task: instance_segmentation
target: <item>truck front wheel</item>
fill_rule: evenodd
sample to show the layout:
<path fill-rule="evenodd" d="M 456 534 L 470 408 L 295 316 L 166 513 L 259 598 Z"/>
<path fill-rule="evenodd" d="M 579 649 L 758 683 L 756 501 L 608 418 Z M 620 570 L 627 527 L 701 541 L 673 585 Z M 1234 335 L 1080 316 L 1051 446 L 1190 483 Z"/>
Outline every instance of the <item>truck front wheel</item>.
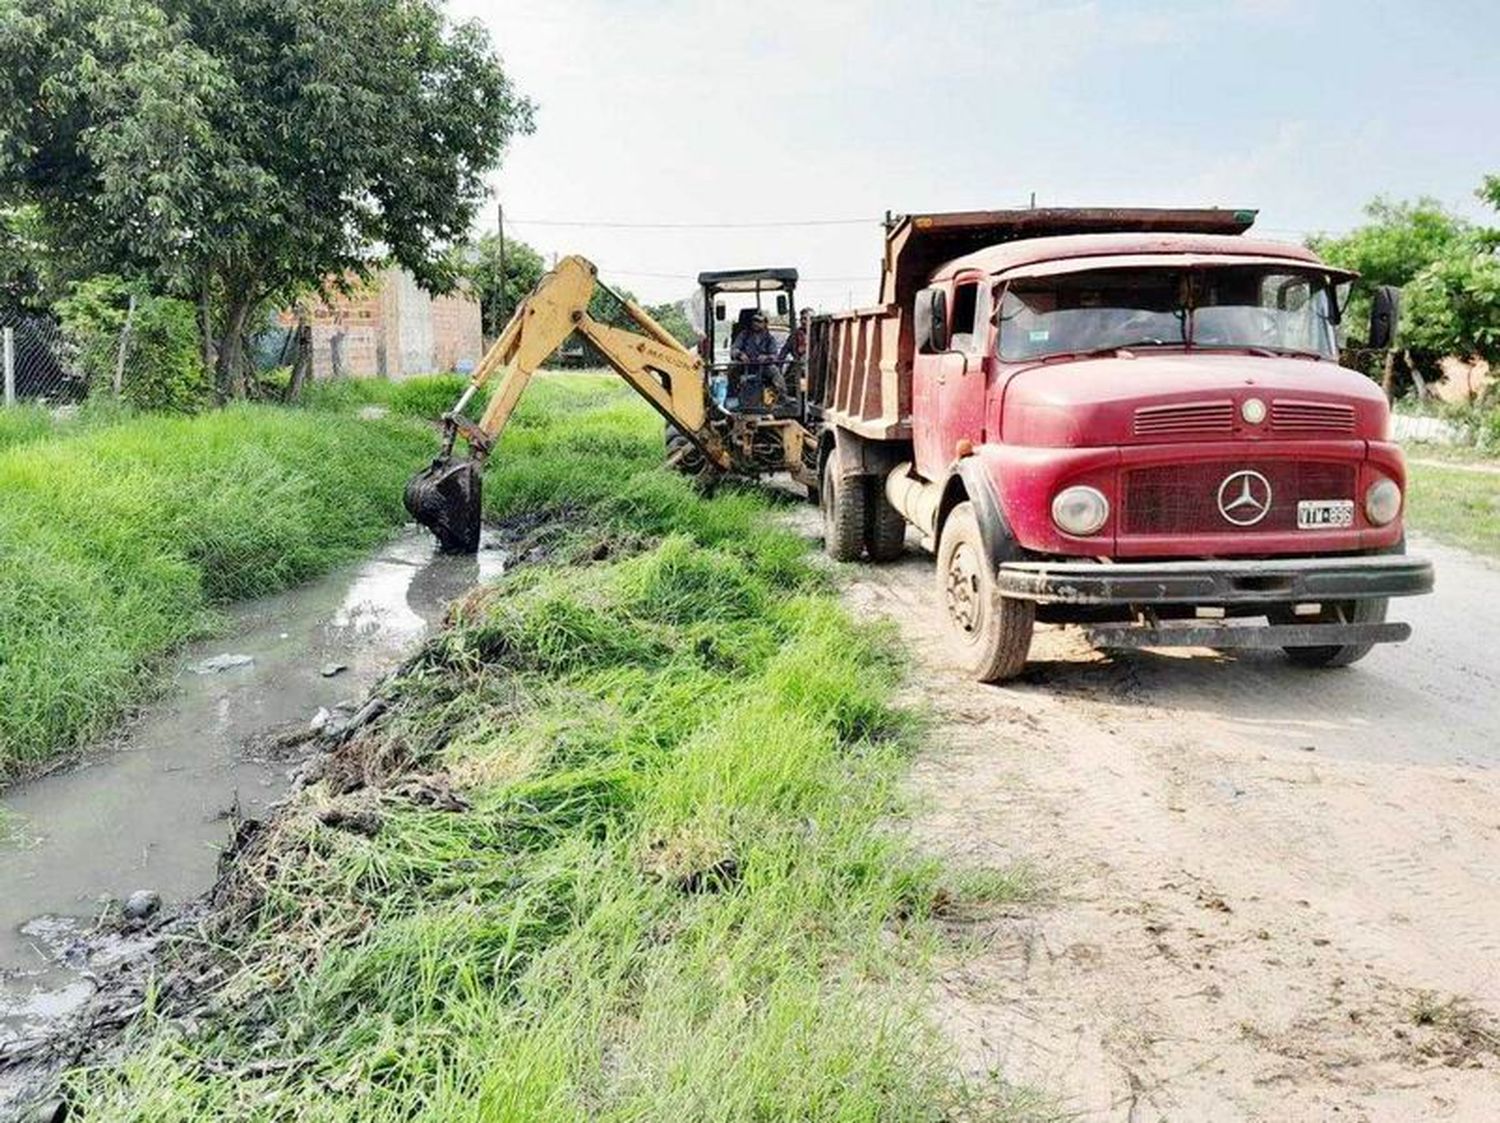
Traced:
<path fill-rule="evenodd" d="M 842 477 L 839 454 L 836 449 L 828 457 L 824 466 L 819 499 L 823 517 L 825 550 L 831 559 L 838 561 L 855 561 L 859 559 L 865 542 L 868 486 L 863 477 Z"/>
<path fill-rule="evenodd" d="M 937 554 L 937 591 L 950 646 L 964 667 L 980 682 L 998 682 L 1014 677 L 1024 668 L 1034 628 L 1035 606 L 1032 602 L 1002 597 L 996 592 L 994 575 L 971 502 L 962 502 L 954 508 L 943 527 Z"/>
<path fill-rule="evenodd" d="M 1298 616 L 1289 611 L 1280 612 L 1273 617 L 1272 623 L 1346 623 L 1350 624 L 1383 623 L 1386 619 L 1388 602 L 1385 597 L 1325 604 L 1317 616 Z M 1350 665 L 1365 657 L 1375 647 L 1372 642 L 1338 645 L 1327 645 L 1283 648 L 1288 660 L 1299 667 L 1337 667 Z"/>

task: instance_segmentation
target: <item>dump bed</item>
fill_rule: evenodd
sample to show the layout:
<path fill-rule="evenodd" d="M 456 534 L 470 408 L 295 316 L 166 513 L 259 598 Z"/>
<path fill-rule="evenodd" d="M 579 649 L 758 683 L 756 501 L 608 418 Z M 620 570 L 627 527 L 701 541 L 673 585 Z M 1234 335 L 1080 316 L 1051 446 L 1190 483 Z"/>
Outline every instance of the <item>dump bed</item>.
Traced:
<path fill-rule="evenodd" d="M 887 221 L 879 305 L 815 320 L 810 334 L 808 361 L 809 399 L 827 420 L 872 439 L 910 439 L 911 361 L 914 348 L 911 312 L 915 295 L 942 264 L 988 246 L 1020 239 L 1076 234 L 1160 232 L 1239 235 L 1254 222 L 1255 211 L 1208 208 L 1035 208 L 1020 210 L 956 212 L 894 216 Z"/>

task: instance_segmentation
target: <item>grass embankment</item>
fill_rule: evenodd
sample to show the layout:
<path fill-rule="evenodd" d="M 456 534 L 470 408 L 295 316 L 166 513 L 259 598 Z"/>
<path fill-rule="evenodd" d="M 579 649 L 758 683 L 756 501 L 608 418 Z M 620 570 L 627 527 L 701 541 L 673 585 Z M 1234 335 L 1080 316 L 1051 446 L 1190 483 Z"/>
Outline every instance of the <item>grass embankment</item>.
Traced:
<path fill-rule="evenodd" d="M 571 375 L 539 382 L 486 474 L 490 513 L 569 510 L 551 561 L 522 568 L 462 603 L 455 621 L 385 693 L 392 709 L 329 759 L 324 772 L 240 857 L 199 944 L 229 975 L 190 1032 L 166 1013 L 141 1019 L 126 1059 L 73 1075 L 72 1092 L 90 1120 L 444 1120 L 950 1120 L 977 1106 L 961 1097 L 921 1016 L 921 965 L 935 935 L 931 916 L 956 898 L 880 824 L 895 810 L 911 724 L 887 702 L 898 673 L 883 637 L 851 623 L 801 539 L 770 521 L 762 494 L 729 490 L 708 501 L 661 468 L 661 423 L 618 387 Z M 1013 890 L 1005 877 L 971 875 L 963 892 L 995 898 Z"/>
<path fill-rule="evenodd" d="M 1409 463 L 1409 483 L 1408 520 L 1412 529 L 1493 557 L 1500 557 L 1500 462 L 1455 459 L 1454 467 L 1444 467 L 1429 463 Z M 1408 454 L 1412 460 L 1428 459 L 1428 453 L 1415 447 Z"/>
<path fill-rule="evenodd" d="M 106 427 L 55 423 L 28 410 L 5 419 L 0 454 L 0 779 L 17 774 L 99 733 L 158 679 L 155 671 L 165 653 L 213 626 L 213 605 L 295 584 L 369 547 L 405 518 L 400 497 L 404 480 L 434 448 L 431 431 L 405 420 L 366 421 L 344 414 L 243 406 L 192 418 L 142 417 L 116 419 Z"/>

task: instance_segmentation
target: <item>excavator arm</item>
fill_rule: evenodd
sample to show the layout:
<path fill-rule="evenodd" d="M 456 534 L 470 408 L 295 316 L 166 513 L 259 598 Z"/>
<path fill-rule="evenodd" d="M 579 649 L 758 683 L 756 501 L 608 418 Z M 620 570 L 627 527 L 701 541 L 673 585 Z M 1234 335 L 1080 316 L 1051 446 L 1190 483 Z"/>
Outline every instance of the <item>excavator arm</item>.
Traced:
<path fill-rule="evenodd" d="M 591 342 L 619 375 L 692 442 L 712 464 L 726 470 L 732 461 L 721 439 L 709 423 L 701 359 L 675 339 L 642 308 L 600 283 L 594 265 L 578 255 L 563 258 L 519 307 L 479 365 L 455 408 L 444 416 L 444 443 L 439 457 L 406 485 L 405 503 L 413 517 L 433 531 L 445 552 L 472 553 L 479 547 L 481 471 L 536 370 L 575 330 Z M 587 311 L 596 286 L 603 287 L 620 303 L 638 332 L 596 321 Z M 479 423 L 468 420 L 463 412 L 476 391 L 498 377 L 498 384 Z M 454 455 L 454 443 L 461 435 L 469 447 L 467 456 Z"/>

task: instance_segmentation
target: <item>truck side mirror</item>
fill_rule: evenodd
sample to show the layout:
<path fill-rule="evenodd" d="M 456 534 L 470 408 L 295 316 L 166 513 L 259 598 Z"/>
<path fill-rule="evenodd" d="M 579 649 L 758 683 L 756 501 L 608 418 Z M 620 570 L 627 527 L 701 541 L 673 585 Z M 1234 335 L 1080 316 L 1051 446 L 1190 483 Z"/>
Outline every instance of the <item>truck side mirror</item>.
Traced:
<path fill-rule="evenodd" d="M 950 341 L 946 302 L 946 293 L 940 290 L 933 290 L 931 294 L 931 305 L 929 344 L 931 352 L 940 353 L 948 350 Z"/>
<path fill-rule="evenodd" d="M 786 317 L 788 313 L 788 299 L 786 293 L 778 293 L 776 299 L 776 307 L 777 315 L 781 317 Z"/>
<path fill-rule="evenodd" d="M 725 322 L 727 314 L 726 306 L 722 303 L 716 303 L 714 313 L 717 322 Z"/>
<path fill-rule="evenodd" d="M 1398 328 L 1400 289 L 1396 286 L 1378 286 L 1373 292 L 1367 346 L 1372 349 L 1387 349 L 1394 344 Z"/>
<path fill-rule="evenodd" d="M 946 293 L 939 288 L 921 290 L 916 296 L 914 314 L 915 339 L 918 349 L 924 353 L 939 353 L 947 350 L 949 342 L 946 300 Z"/>

